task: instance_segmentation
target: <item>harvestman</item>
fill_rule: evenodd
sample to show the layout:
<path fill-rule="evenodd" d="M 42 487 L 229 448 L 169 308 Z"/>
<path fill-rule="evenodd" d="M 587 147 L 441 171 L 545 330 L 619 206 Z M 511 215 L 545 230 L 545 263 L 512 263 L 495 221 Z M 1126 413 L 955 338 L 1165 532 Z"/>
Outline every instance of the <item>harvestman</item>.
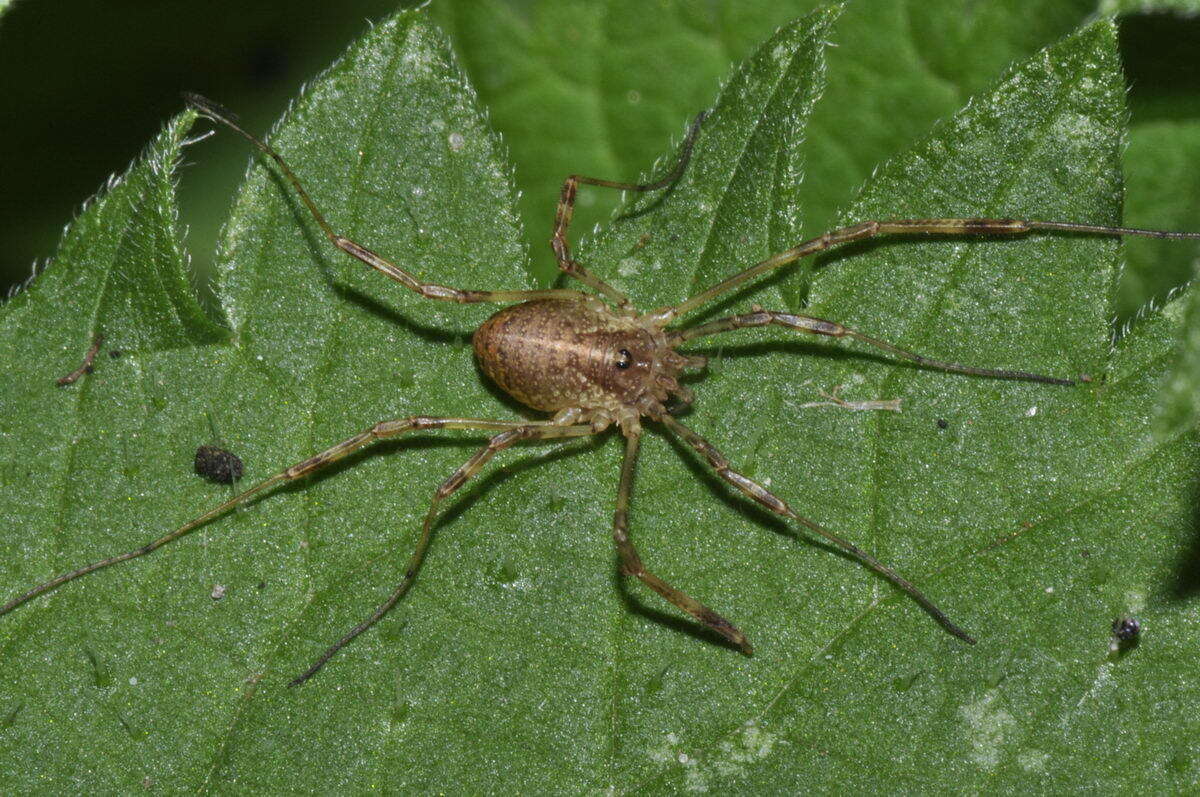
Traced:
<path fill-rule="evenodd" d="M 384 421 L 278 473 L 142 547 L 71 571 L 33 588 L 0 607 L 0 615 L 57 586 L 107 566 L 148 554 L 275 485 L 302 478 L 373 442 L 417 430 L 470 429 L 497 433 L 437 488 L 400 584 L 367 618 L 344 635 L 289 685 L 299 685 L 317 672 L 340 649 L 386 614 L 410 588 L 428 547 L 438 506 L 500 452 L 523 440 L 563 439 L 595 435 L 615 424 L 627 440 L 617 490 L 613 535 L 623 570 L 748 654 L 752 651 L 746 636 L 727 619 L 646 569 L 628 535 L 628 507 L 644 417 L 659 424 L 703 456 L 718 476 L 773 512 L 797 522 L 842 549 L 907 593 L 949 633 L 971 644 L 975 641 L 911 583 L 861 549 L 798 513 L 762 485 L 735 470 L 717 449 L 674 417 L 663 405 L 672 397 L 688 405 L 692 392 L 676 380 L 683 371 L 704 368 L 706 358 L 677 352 L 678 346 L 696 339 L 743 328 L 775 325 L 801 332 L 856 340 L 926 367 L 986 377 L 1071 385 L 1076 381 L 1013 370 L 979 368 L 923 357 L 830 320 L 758 308 L 686 328 L 668 328 L 679 318 L 735 288 L 799 259 L 843 244 L 882 235 L 1019 235 L 1037 231 L 1200 240 L 1200 233 L 1177 233 L 1086 224 L 991 218 L 954 218 L 865 221 L 828 232 L 770 257 L 673 306 L 642 314 L 627 297 L 573 260 L 567 236 L 579 185 L 643 192 L 669 187 L 684 172 L 706 113 L 696 117 L 682 145 L 680 158 L 668 175 L 652 183 L 633 184 L 571 174 L 562 185 L 551 242 L 559 268 L 595 293 L 566 289 L 499 291 L 461 289 L 425 282 L 367 248 L 337 233 L 279 154 L 240 126 L 232 114 L 206 98 L 186 93 L 186 102 L 200 114 L 237 132 L 273 160 L 334 246 L 425 298 L 460 303 L 515 303 L 487 319 L 474 333 L 473 344 L 481 368 L 501 389 L 531 408 L 553 414 L 548 421 L 520 421 L 416 416 Z"/>

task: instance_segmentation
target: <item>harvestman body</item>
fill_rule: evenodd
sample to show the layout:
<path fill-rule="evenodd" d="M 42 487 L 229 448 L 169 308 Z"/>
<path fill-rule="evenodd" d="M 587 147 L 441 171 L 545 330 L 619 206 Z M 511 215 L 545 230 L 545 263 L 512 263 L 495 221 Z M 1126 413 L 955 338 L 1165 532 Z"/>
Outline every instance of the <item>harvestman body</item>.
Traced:
<path fill-rule="evenodd" d="M 274 161 L 333 245 L 423 297 L 460 303 L 515 303 L 486 320 L 473 335 L 474 348 L 482 370 L 505 392 L 532 408 L 553 414 L 548 421 L 520 421 L 416 416 L 382 422 L 276 474 L 143 547 L 70 571 L 31 589 L 0 607 L 0 616 L 32 598 L 94 570 L 148 554 L 271 487 L 306 476 L 375 441 L 418 430 L 469 429 L 496 432 L 490 441 L 437 487 L 402 580 L 370 616 L 347 633 L 288 685 L 299 685 L 317 672 L 335 653 L 387 613 L 409 589 L 428 547 L 438 506 L 499 452 L 521 441 L 571 438 L 598 434 L 615 424 L 627 440 L 617 490 L 613 535 L 623 570 L 748 654 L 752 647 L 743 633 L 725 618 L 646 569 L 628 535 L 628 507 L 644 418 L 664 427 L 702 455 L 720 477 L 771 511 L 795 521 L 843 549 L 911 596 L 948 632 L 969 643 L 975 641 L 903 577 L 857 547 L 796 512 L 766 488 L 735 470 L 718 450 L 671 415 L 664 405 L 671 398 L 690 404 L 692 393 L 676 379 L 684 370 L 704 368 L 705 358 L 676 351 L 686 341 L 742 328 L 772 325 L 835 338 L 849 337 L 925 367 L 987 377 L 1070 385 L 1076 381 L 1020 371 L 978 368 L 930 359 L 828 320 L 758 308 L 688 328 L 671 328 L 673 322 L 717 297 L 781 266 L 839 245 L 880 235 L 1018 235 L 1039 231 L 1197 239 L 1200 233 L 1176 233 L 1082 224 L 1005 219 L 960 218 L 866 221 L 825 233 L 752 266 L 678 304 L 642 314 L 625 295 L 573 261 L 567 235 L 579 184 L 643 192 L 668 187 L 684 172 L 705 115 L 698 116 L 685 139 L 679 161 L 666 177 L 649 184 L 629 184 L 571 174 L 563 183 L 551 242 L 559 268 L 595 293 L 566 289 L 515 291 L 464 290 L 425 282 L 370 250 L 336 233 L 279 153 L 240 127 L 232 114 L 204 97 L 188 93 L 184 98 L 196 112 L 236 131 Z"/>

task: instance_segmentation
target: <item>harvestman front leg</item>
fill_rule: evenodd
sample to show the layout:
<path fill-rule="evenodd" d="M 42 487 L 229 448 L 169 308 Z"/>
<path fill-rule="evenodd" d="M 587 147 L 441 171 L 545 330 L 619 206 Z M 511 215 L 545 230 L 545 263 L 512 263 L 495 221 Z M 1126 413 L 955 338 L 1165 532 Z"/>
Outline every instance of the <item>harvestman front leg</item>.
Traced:
<path fill-rule="evenodd" d="M 862 550 L 811 520 L 797 514 L 782 500 L 756 482 L 731 468 L 727 459 L 705 439 L 668 414 L 663 414 L 659 420 L 691 447 L 703 456 L 718 475 L 727 482 L 771 511 L 797 522 L 851 554 L 862 563 L 887 579 L 910 596 L 936 620 L 949 633 L 971 644 L 975 643 L 974 639 L 949 619 L 947 615 L 913 585 L 893 570 Z"/>
<path fill-rule="evenodd" d="M 754 308 L 753 312 L 725 317 L 690 328 L 668 332 L 669 344 L 676 346 L 693 339 L 743 328 L 777 325 L 788 329 L 839 338 L 848 337 L 881 349 L 897 357 L 911 361 L 918 365 L 953 372 L 994 378 L 1031 381 L 1061 385 L 1074 385 L 1075 380 L 1046 376 L 1025 371 L 1001 369 L 987 369 L 934 359 L 902 349 L 888 342 L 874 338 L 836 322 L 809 316 Z M 1088 381 L 1086 377 L 1081 377 L 1079 381 Z"/>
<path fill-rule="evenodd" d="M 515 303 L 538 299 L 556 299 L 587 300 L 590 296 L 579 291 L 560 289 L 500 291 L 492 290 L 465 290 L 422 281 L 411 273 L 397 266 L 371 250 L 337 233 L 326 219 L 292 170 L 275 150 L 236 123 L 236 116 L 213 101 L 186 91 L 183 96 L 188 105 L 202 115 L 237 132 L 263 153 L 273 159 L 284 176 L 292 186 L 328 239 L 334 246 L 425 298 L 462 303 L 496 302 Z"/>
<path fill-rule="evenodd" d="M 523 440 L 579 437 L 595 434 L 597 430 L 591 424 L 561 425 L 552 421 L 508 423 L 506 430 L 499 433 L 440 485 L 435 493 L 423 523 L 422 533 L 406 567 L 403 578 L 387 599 L 376 608 L 369 617 L 357 625 L 330 647 L 303 673 L 291 681 L 287 686 L 298 686 L 319 671 L 338 651 L 384 616 L 408 591 L 420 567 L 432 537 L 433 524 L 440 502 L 455 492 L 499 452 Z"/>
<path fill-rule="evenodd" d="M 709 112 L 699 113 L 690 127 L 683 143 L 680 157 L 676 164 L 666 176 L 652 183 L 640 184 L 613 181 L 576 174 L 572 174 L 564 180 L 560 193 L 551 243 L 560 270 L 592 288 L 608 298 L 623 310 L 633 311 L 633 303 L 625 294 L 609 285 L 586 269 L 572 258 L 566 231 L 572 219 L 578 188 L 582 184 L 623 190 L 643 192 L 664 188 L 674 183 L 683 173 L 690 159 L 699 130 Z"/>
<path fill-rule="evenodd" d="M 625 455 L 622 464 L 616 508 L 614 515 L 613 537 L 621 559 L 623 572 L 627 575 L 635 576 L 668 601 L 735 644 L 747 655 L 752 654 L 752 647 L 744 634 L 725 618 L 702 604 L 683 591 L 673 587 L 645 568 L 628 534 L 628 510 L 635 466 L 640 443 L 640 432 L 627 435 Z"/>
<path fill-rule="evenodd" d="M 1165 239 L 1200 239 L 1200 233 L 1174 232 L 1063 222 L 1055 222 L 1002 218 L 938 218 L 934 219 L 906 219 L 879 221 L 870 220 L 827 232 L 774 255 L 675 305 L 664 307 L 647 314 L 647 318 L 661 327 L 719 296 L 764 274 L 808 256 L 845 244 L 884 235 L 919 236 L 939 235 L 961 237 L 996 235 L 1017 236 L 1036 231 L 1052 231 L 1110 236 L 1135 236 Z"/>

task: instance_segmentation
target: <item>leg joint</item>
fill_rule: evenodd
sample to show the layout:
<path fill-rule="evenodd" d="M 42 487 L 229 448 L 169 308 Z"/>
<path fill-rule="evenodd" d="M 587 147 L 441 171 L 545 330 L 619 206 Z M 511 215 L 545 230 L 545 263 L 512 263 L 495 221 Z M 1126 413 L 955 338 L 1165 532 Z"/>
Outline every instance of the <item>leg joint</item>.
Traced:
<path fill-rule="evenodd" d="M 464 470 L 460 469 L 453 474 L 440 485 L 437 489 L 434 500 L 435 503 L 447 497 L 464 484 L 467 479 L 467 475 Z"/>

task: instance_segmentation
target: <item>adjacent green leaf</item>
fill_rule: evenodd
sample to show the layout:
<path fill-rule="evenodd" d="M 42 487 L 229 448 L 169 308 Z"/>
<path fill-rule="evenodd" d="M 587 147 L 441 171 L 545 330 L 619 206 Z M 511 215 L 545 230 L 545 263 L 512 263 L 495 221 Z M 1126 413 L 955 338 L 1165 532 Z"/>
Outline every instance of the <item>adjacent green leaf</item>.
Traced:
<path fill-rule="evenodd" d="M 1165 229 L 1200 230 L 1200 109 L 1188 60 L 1195 52 L 1195 41 L 1200 32 L 1200 21 L 1193 16 L 1160 13 L 1132 16 L 1121 19 L 1123 61 L 1131 89 L 1129 142 L 1124 159 L 1127 178 L 1125 220 L 1130 225 Z M 1194 242 L 1167 246 L 1161 240 L 1131 239 L 1126 244 L 1126 267 L 1122 275 L 1116 306 L 1118 325 L 1132 319 L 1147 302 L 1160 302 L 1192 278 L 1200 247 Z"/>
<path fill-rule="evenodd" d="M 1143 88 L 1131 95 L 1131 129 L 1125 158 L 1128 187 L 1125 221 L 1129 225 L 1184 230 L 1200 229 L 1200 122 L 1185 59 L 1192 53 L 1200 26 L 1192 16 L 1155 14 L 1123 19 L 1122 32 L 1129 82 Z M 1194 277 L 1200 247 L 1194 242 L 1131 239 L 1126 246 L 1127 263 L 1117 297 L 1117 317 L 1120 324 L 1137 323 L 1141 314 L 1151 311 Z M 1157 412 L 1158 430 L 1169 437 L 1195 425 L 1197 387 L 1200 383 L 1195 336 L 1197 313 L 1193 294 L 1177 348 L 1175 363 L 1164 382 Z"/>
<path fill-rule="evenodd" d="M 1092 236 L 1039 236 L 1016 240 L 881 240 L 824 259 L 813 280 L 811 309 L 930 356 L 1096 378 L 1075 388 L 975 379 L 905 366 L 870 351 L 767 332 L 736 333 L 698 345 L 712 363 L 684 420 L 797 508 L 892 562 L 982 640 L 973 648 L 953 640 L 886 583 L 741 500 L 686 450 L 650 430 L 639 470 L 631 531 L 649 567 L 731 617 L 757 645 L 753 660 L 719 645 L 617 570 L 609 532 L 620 452 L 613 437 L 509 452 L 450 502 L 418 584 L 401 605 L 299 690 L 284 684 L 387 594 L 397 580 L 434 487 L 482 443 L 456 432 L 385 443 L 209 524 L 162 552 L 73 582 L 1 619 L 0 758 L 6 791 L 88 789 L 561 791 L 1041 788 L 1182 787 L 1197 768 L 1190 563 L 1196 448 L 1192 434 L 1154 439 L 1149 417 L 1182 307 L 1151 314 L 1110 352 L 1107 323 L 1120 246 Z M 229 494 L 188 472 L 195 447 L 216 437 L 243 457 L 251 481 L 382 419 L 417 413 L 512 418 L 526 411 L 484 384 L 473 365 L 468 334 L 493 309 L 426 302 L 333 250 L 277 173 L 255 160 L 226 230 L 217 292 L 231 331 L 223 333 L 181 302 L 169 185 L 185 116 L 129 176 L 80 218 L 51 269 L 0 313 L 12 380 L 0 384 L 0 583 L 15 589 L 159 535 Z M 531 285 L 509 170 L 466 81 L 422 13 L 403 13 L 376 28 L 313 85 L 271 137 L 339 230 L 424 277 L 464 288 Z M 685 177 L 672 189 L 633 199 L 580 255 L 647 307 L 676 300 L 793 242 L 808 219 L 809 118 L 836 72 L 823 58 L 845 21 L 834 8 L 784 26 L 699 106 L 713 108 Z M 1111 22 L 1099 22 L 1019 66 L 910 150 L 889 161 L 837 217 L 1016 213 L 1114 222 L 1119 216 L 1123 88 Z M 800 306 L 802 269 L 793 268 L 705 312 Z M 128 348 L 73 387 L 54 387 L 99 328 Z M 845 399 L 902 398 L 902 415 L 807 406 L 840 385 Z M 1143 645 L 1123 656 L 1109 653 L 1109 622 L 1128 611 L 1145 621 Z M 132 268 L 146 298 L 119 279 Z M 676 135 L 694 107 L 670 117 Z"/>
<path fill-rule="evenodd" d="M 1101 0 L 1098 4 L 1098 13 L 1108 15 L 1127 13 L 1146 13 L 1169 12 L 1194 13 L 1200 10 L 1200 4 L 1195 0 Z"/>
<path fill-rule="evenodd" d="M 8 594 L 64 568 L 130 542 L 140 516 L 162 521 L 163 474 L 184 469 L 188 460 L 169 447 L 175 410 L 172 395 L 206 390 L 203 362 L 229 335 L 204 317 L 192 295 L 175 229 L 172 171 L 194 115 L 187 113 L 172 122 L 126 175 L 113 181 L 68 228 L 54 262 L 28 288 L 3 306 L 0 350 L 5 351 L 5 377 L 0 395 L 0 522 L 4 537 L 2 581 Z M 6 787 L 24 790 L 59 780 L 70 772 L 93 772 L 88 784 L 101 790 L 137 782 L 111 765 L 120 758 L 105 738 L 133 745 L 152 736 L 151 714 L 135 715 L 121 689 L 147 671 L 127 662 L 161 654 L 169 644 L 144 636 L 133 642 L 100 597 L 118 590 L 129 609 L 120 618 L 154 610 L 142 590 L 164 589 L 164 583 L 140 582 L 138 572 L 117 573 L 49 605 L 36 605 L 4 619 L 3 731 L 0 735 Z M 141 694 L 167 716 L 193 703 L 185 683 L 151 683 Z M 94 373 L 69 386 L 56 386 L 55 379 L 75 369 L 97 334 L 105 339 Z M 55 756 L 28 756 L 28 749 L 55 749 Z M 180 499 L 196 501 L 202 492 L 185 490 Z M 156 625 L 171 621 L 172 608 L 157 616 Z M 166 772 L 176 771 L 176 757 L 162 763 Z"/>
<path fill-rule="evenodd" d="M 1159 120 L 1144 121 L 1131 130 L 1130 145 L 1125 154 L 1128 198 L 1124 220 L 1130 225 L 1162 229 L 1195 230 L 1200 226 L 1200 121 Z M 1196 242 L 1132 239 L 1126 245 L 1126 263 L 1117 297 L 1117 315 L 1122 323 L 1133 319 L 1146 302 L 1159 303 L 1192 278 L 1200 250 Z"/>
<path fill-rule="evenodd" d="M 1164 379 L 1157 408 L 1156 429 L 1161 436 L 1170 438 L 1194 429 L 1200 416 L 1200 306 L 1196 297 L 1197 291 L 1190 291 L 1183 303 L 1186 307 L 1184 321 L 1181 326 L 1171 367 Z"/>
<path fill-rule="evenodd" d="M 538 276 L 547 281 L 555 273 L 548 242 L 559 185 L 568 174 L 577 173 L 632 180 L 712 97 L 712 87 L 729 76 L 730 64 L 744 57 L 783 24 L 816 8 L 814 0 L 723 0 L 717 3 L 662 2 L 649 14 L 641 0 L 543 0 L 525 4 L 496 0 L 460 0 L 433 4 L 432 13 L 449 32 L 497 130 L 503 134 L 515 166 L 521 211 Z M 850 3 L 838 25 L 825 94 L 793 156 L 805 165 L 802 227 L 814 236 L 824 230 L 876 164 L 910 146 L 938 119 L 955 111 L 970 95 L 986 87 L 1000 70 L 1071 31 L 1093 11 L 1089 0 L 992 0 L 984 4 L 959 0 L 900 0 Z M 581 196 L 576 225 L 580 236 L 609 215 L 616 201 L 600 192 Z"/>

